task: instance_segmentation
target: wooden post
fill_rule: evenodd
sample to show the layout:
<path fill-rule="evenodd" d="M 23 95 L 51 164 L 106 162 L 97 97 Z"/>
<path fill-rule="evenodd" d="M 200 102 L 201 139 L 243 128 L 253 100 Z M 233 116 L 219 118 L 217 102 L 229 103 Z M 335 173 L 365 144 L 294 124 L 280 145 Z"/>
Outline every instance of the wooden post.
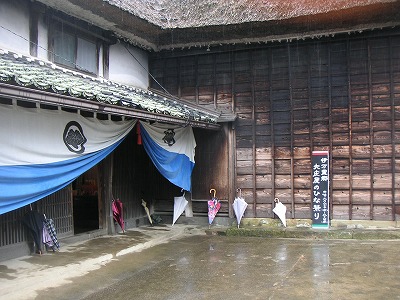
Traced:
<path fill-rule="evenodd" d="M 38 8 L 36 4 L 32 2 L 29 2 L 29 6 L 30 10 L 29 15 L 29 20 L 30 24 L 29 29 L 29 33 L 30 45 L 29 43 L 30 49 L 30 55 L 33 56 L 37 57 L 38 53 L 38 34 L 39 14 L 41 13 Z"/>
<path fill-rule="evenodd" d="M 105 224 L 104 224 L 103 228 L 107 228 L 107 234 L 115 234 L 115 230 L 113 218 L 113 214 L 111 208 L 111 202 L 113 198 L 112 189 L 113 162 L 113 153 L 109 154 L 101 163 L 101 185 L 102 189 L 101 193 L 103 201 L 102 202 L 104 206 L 104 216 L 103 220 L 105 220 Z"/>

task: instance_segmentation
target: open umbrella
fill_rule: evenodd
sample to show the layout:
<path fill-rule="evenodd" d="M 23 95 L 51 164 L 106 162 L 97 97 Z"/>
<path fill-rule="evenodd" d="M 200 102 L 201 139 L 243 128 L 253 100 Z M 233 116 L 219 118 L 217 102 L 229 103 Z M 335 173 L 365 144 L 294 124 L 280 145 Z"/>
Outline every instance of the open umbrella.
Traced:
<path fill-rule="evenodd" d="M 239 197 L 236 197 L 232 205 L 237 219 L 237 223 L 238 229 L 244 213 L 248 205 L 244 199 L 241 194 L 241 189 L 237 189 L 237 192 L 239 192 Z"/>
<path fill-rule="evenodd" d="M 209 227 L 210 227 L 216 215 L 219 210 L 221 205 L 219 201 L 216 197 L 216 190 L 214 189 L 210 189 L 210 193 L 214 192 L 213 195 L 212 199 L 208 201 L 208 213 Z"/>
<path fill-rule="evenodd" d="M 286 227 L 286 209 L 285 205 L 282 204 L 278 198 L 275 198 L 274 201 L 276 204 L 273 210 L 273 211 L 279 218 L 285 227 Z"/>
<path fill-rule="evenodd" d="M 172 226 L 174 225 L 174 224 L 183 212 L 185 209 L 188 203 L 188 202 L 185 197 L 185 192 L 183 192 L 183 195 L 178 197 L 174 197 L 174 210 Z"/>
<path fill-rule="evenodd" d="M 122 230 L 123 233 L 124 231 L 124 227 L 123 210 L 123 206 L 122 202 L 118 199 L 112 201 L 112 205 L 113 217 L 115 221 L 119 224 Z"/>
<path fill-rule="evenodd" d="M 150 215 L 149 209 L 147 208 L 147 204 L 142 198 L 142 203 L 141 203 L 144 208 L 148 218 L 151 225 L 153 225 L 153 221 Z"/>

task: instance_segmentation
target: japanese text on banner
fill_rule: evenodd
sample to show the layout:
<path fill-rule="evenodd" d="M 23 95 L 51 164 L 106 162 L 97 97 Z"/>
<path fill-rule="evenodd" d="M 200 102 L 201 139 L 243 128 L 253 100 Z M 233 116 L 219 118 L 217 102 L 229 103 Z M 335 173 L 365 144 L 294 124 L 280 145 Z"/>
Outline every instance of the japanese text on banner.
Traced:
<path fill-rule="evenodd" d="M 320 226 L 320 227 L 329 226 L 329 159 L 327 151 L 313 151 L 312 156 L 312 215 L 313 225 Z"/>

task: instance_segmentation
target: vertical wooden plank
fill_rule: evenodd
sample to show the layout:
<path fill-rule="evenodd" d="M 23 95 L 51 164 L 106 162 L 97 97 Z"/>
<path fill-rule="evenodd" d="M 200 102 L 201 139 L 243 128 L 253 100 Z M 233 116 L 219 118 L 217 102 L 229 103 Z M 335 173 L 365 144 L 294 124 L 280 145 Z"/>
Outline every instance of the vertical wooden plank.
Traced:
<path fill-rule="evenodd" d="M 254 78 L 254 60 L 253 56 L 254 54 L 254 50 L 250 52 L 249 60 L 250 58 L 250 73 L 251 79 L 250 77 L 251 87 L 251 99 L 252 103 L 251 104 L 252 134 L 252 160 L 253 158 L 252 164 L 252 168 L 253 184 L 252 188 L 253 192 L 253 199 L 254 199 L 253 203 L 254 217 L 257 217 L 257 195 L 256 188 L 257 190 L 256 181 L 256 130 L 255 107 L 255 88 L 254 83 L 255 85 Z"/>
<path fill-rule="evenodd" d="M 67 211 L 66 225 L 65 225 L 67 229 L 68 228 L 67 232 L 69 232 L 73 233 L 73 192 L 71 183 L 68 187 L 68 192 L 69 198 L 66 199 L 64 203 L 64 211 Z M 60 215 L 59 217 L 61 218 L 62 216 Z"/>
<path fill-rule="evenodd" d="M 213 54 L 213 107 L 216 108 L 217 106 L 217 88 L 216 71 L 216 64 L 217 66 L 216 59 L 216 54 Z"/>
<path fill-rule="evenodd" d="M 309 130 L 310 150 L 310 165 L 311 163 L 311 154 L 314 149 L 314 142 L 312 128 L 312 102 L 310 90 L 311 90 L 311 57 L 312 57 L 310 49 L 310 45 L 307 45 L 306 49 L 307 53 L 308 66 L 307 71 L 308 72 L 307 77 L 308 83 L 307 81 L 308 96 L 308 100 L 309 120 Z M 310 217 L 311 219 L 312 209 L 312 199 L 309 200 L 311 200 L 309 205 L 310 213 Z M 310 176 L 312 176 L 312 169 L 311 167 Z M 311 193 L 312 195 L 312 191 L 310 186 Z"/>
<path fill-rule="evenodd" d="M 105 79 L 109 79 L 109 58 L 110 46 L 105 42 L 102 43 L 103 51 L 103 58 L 102 56 L 103 64 L 103 76 Z"/>
<path fill-rule="evenodd" d="M 391 36 L 389 39 L 389 52 L 390 68 L 389 72 L 390 80 L 390 92 L 391 114 L 391 128 L 392 140 L 391 138 L 392 148 L 391 158 L 392 186 L 391 193 L 392 199 L 391 203 L 392 211 L 392 220 L 395 221 L 396 219 L 396 209 L 395 202 L 396 195 L 395 191 L 396 183 L 395 179 L 396 173 L 396 162 L 395 147 L 396 143 L 394 138 L 395 136 L 395 127 L 396 129 L 395 116 L 394 83 L 393 56 L 393 39 Z"/>
<path fill-rule="evenodd" d="M 228 159 L 228 172 L 229 178 L 228 182 L 229 186 L 228 190 L 229 204 L 229 208 L 228 213 L 230 218 L 234 218 L 234 211 L 233 213 L 232 203 L 235 196 L 236 186 L 236 154 L 235 156 L 236 151 L 235 132 L 234 128 L 231 128 L 235 125 L 231 124 L 228 124 Z"/>
<path fill-rule="evenodd" d="M 6 225 L 5 218 L 5 214 L 1 215 L 0 216 L 0 247 L 4 246 L 5 244 L 5 236 L 4 236 L 6 232 Z"/>
<path fill-rule="evenodd" d="M 9 237 L 10 232 L 9 227 L 9 214 L 5 214 L 4 217 L 5 215 L 5 226 L 4 230 L 5 228 L 4 241 L 4 245 L 8 245 L 10 244 Z"/>
<path fill-rule="evenodd" d="M 269 72 L 268 76 L 269 84 L 268 82 L 269 90 L 270 112 L 271 134 L 271 163 L 272 167 L 271 172 L 271 180 L 272 184 L 271 191 L 272 198 L 271 196 L 270 202 L 272 209 L 274 206 L 274 200 L 276 192 L 275 187 L 275 179 L 276 181 L 275 174 L 275 136 L 274 115 L 274 110 L 271 108 L 273 107 L 272 102 L 272 84 L 271 82 L 273 77 L 272 76 L 272 48 L 270 47 L 269 46 L 267 55 L 268 59 Z"/>
<path fill-rule="evenodd" d="M 330 180 L 332 180 L 332 150 L 333 146 L 332 131 L 332 76 L 331 55 L 331 48 L 330 44 L 327 45 L 328 49 L 328 85 L 329 117 L 329 164 L 330 170 L 328 170 Z M 329 186 L 329 203 L 330 219 L 334 218 L 333 217 L 333 213 L 332 188 L 332 183 L 330 183 Z"/>
<path fill-rule="evenodd" d="M 353 172 L 352 153 L 353 153 L 352 148 L 352 107 L 351 102 L 352 104 L 351 97 L 351 74 L 350 70 L 351 70 L 350 66 L 351 60 L 350 49 L 351 51 L 349 38 L 346 39 L 347 65 L 347 71 L 348 81 L 347 79 L 348 87 L 347 85 L 348 91 L 348 113 L 349 135 L 349 163 L 350 167 L 349 178 L 349 220 L 352 220 L 353 208 L 353 202 L 352 198 L 353 190 L 353 181 L 352 176 Z"/>
<path fill-rule="evenodd" d="M 30 2 L 29 3 L 29 37 L 30 55 L 33 56 L 37 57 L 38 51 L 38 21 L 40 14 L 39 10 L 37 7 L 36 3 Z"/>
<path fill-rule="evenodd" d="M 233 112 L 236 112 L 236 105 L 234 89 L 234 85 L 235 79 L 234 81 L 235 76 L 234 75 L 235 71 L 234 62 L 234 52 L 232 51 L 230 51 L 230 55 L 231 71 L 231 85 L 232 109 Z M 236 141 L 235 139 L 235 143 L 236 145 Z"/>
<path fill-rule="evenodd" d="M 234 169 L 233 172 L 234 174 L 232 179 L 234 184 L 231 186 L 235 188 L 234 189 L 233 193 L 235 193 L 238 187 L 237 184 L 237 165 L 238 167 L 237 158 L 237 149 L 236 128 L 236 120 L 232 125 L 232 135 L 228 135 L 231 137 L 232 147 L 231 147 L 233 152 L 231 156 L 233 157 L 233 165 Z M 230 51 L 229 54 L 230 63 L 231 79 L 231 105 L 232 111 L 236 113 L 235 97 L 234 88 L 234 69 L 235 71 L 234 64 L 234 55 L 233 51 Z M 233 215 L 232 206 L 230 206 L 230 210 L 229 215 L 230 217 L 234 217 Z"/>
<path fill-rule="evenodd" d="M 176 76 L 177 80 L 176 79 L 177 85 L 177 97 L 180 98 L 182 97 L 182 92 L 181 85 L 182 87 L 181 80 L 181 59 L 182 58 L 178 57 L 177 62 L 177 72 Z"/>
<path fill-rule="evenodd" d="M 199 75 L 198 77 L 199 71 L 198 73 L 199 65 L 199 55 L 195 55 L 194 57 L 195 61 L 195 69 L 196 67 L 195 74 L 195 85 L 196 83 L 195 90 L 195 100 L 196 104 L 199 104 Z"/>
<path fill-rule="evenodd" d="M 291 204 L 292 218 L 296 218 L 295 204 L 294 187 L 294 151 L 293 153 L 294 145 L 294 124 L 293 101 L 292 78 L 292 69 L 291 56 L 290 45 L 288 42 L 287 46 L 288 58 L 288 65 L 289 87 L 290 109 L 291 120 L 290 129 L 290 178 L 291 200 Z"/>
<path fill-rule="evenodd" d="M 373 114 L 372 91 L 372 76 L 371 53 L 371 48 L 370 39 L 367 42 L 367 56 L 368 62 L 367 60 L 368 68 L 368 86 L 369 108 L 369 118 L 370 130 L 369 134 L 370 134 L 369 141 L 371 149 L 373 149 L 374 143 L 374 130 L 372 125 L 373 123 Z M 374 156 L 373 151 L 370 151 L 370 170 L 371 174 L 370 187 L 370 219 L 373 220 L 374 204 L 374 192 L 373 194 L 374 187 L 373 183 L 374 173 L 374 167 L 373 169 L 374 161 Z"/>
<path fill-rule="evenodd" d="M 14 222 L 15 217 L 15 213 L 13 211 L 10 215 L 10 222 L 12 230 L 10 230 L 10 243 L 12 244 L 16 243 L 17 238 L 16 240 L 15 224 L 15 220 Z"/>
<path fill-rule="evenodd" d="M 231 76 L 231 87 L 232 103 L 232 107 L 234 112 L 237 112 L 237 107 L 235 91 L 235 69 L 236 71 L 235 64 L 235 52 L 231 51 L 231 71 L 232 69 Z"/>
<path fill-rule="evenodd" d="M 97 176 L 96 181 L 97 179 L 97 195 L 98 219 L 98 223 L 99 229 L 102 229 L 105 222 L 103 221 L 105 216 L 104 215 L 106 203 L 108 201 L 106 201 L 102 192 L 102 187 L 105 186 L 104 181 L 104 164 L 100 163 L 97 167 Z"/>
<path fill-rule="evenodd" d="M 229 173 L 231 177 L 230 180 L 230 186 L 235 190 L 229 191 L 229 195 L 231 195 L 231 201 L 233 200 L 237 186 L 237 159 L 236 152 L 237 154 L 236 141 L 236 131 L 235 122 L 233 122 L 230 127 L 231 128 L 228 141 L 232 145 L 228 148 L 232 151 L 229 156 L 228 166 L 231 168 Z M 235 112 L 233 85 L 234 74 L 233 67 L 233 56 L 232 51 L 229 51 L 230 74 L 231 78 L 230 95 L 231 93 L 231 108 L 232 112 Z M 233 218 L 234 216 L 232 205 L 229 205 L 229 217 Z"/>
<path fill-rule="evenodd" d="M 114 155 L 114 151 L 102 161 L 101 165 L 102 173 L 103 174 L 102 179 L 102 197 L 104 205 L 104 214 L 102 217 L 103 228 L 107 228 L 108 234 L 114 234 L 115 232 L 112 209 L 111 208 L 111 202 L 113 198 L 113 194 L 112 190 L 113 184 L 113 175 Z"/>

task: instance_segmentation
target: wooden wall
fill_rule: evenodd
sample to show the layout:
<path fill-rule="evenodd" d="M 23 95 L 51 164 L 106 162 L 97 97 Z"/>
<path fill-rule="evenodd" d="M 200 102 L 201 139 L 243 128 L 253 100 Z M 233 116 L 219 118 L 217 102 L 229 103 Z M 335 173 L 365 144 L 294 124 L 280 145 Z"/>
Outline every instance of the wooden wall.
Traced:
<path fill-rule="evenodd" d="M 25 214 L 30 210 L 30 205 L 0 215 L 0 260 L 8 259 L 31 254 L 34 249 L 33 240 L 22 220 Z M 53 219 L 57 234 L 58 239 L 74 235 L 73 221 L 71 185 L 32 204 L 32 209 L 44 214 L 49 218 Z"/>
<path fill-rule="evenodd" d="M 219 211 L 219 216 L 226 216 L 229 212 L 229 171 L 227 167 L 227 162 L 229 157 L 228 138 L 228 126 L 224 126 L 220 131 L 213 131 L 195 128 L 194 133 L 196 140 L 195 166 L 192 175 L 192 191 L 193 213 L 199 215 L 206 215 L 208 210 L 207 201 L 214 195 L 210 194 L 210 189 L 216 189 L 216 197 L 221 201 L 221 207 Z"/>
<path fill-rule="evenodd" d="M 400 31 L 392 29 L 306 41 L 298 41 L 243 47 L 201 49 L 156 53 L 151 56 L 150 70 L 157 80 L 171 93 L 198 104 L 222 110 L 234 110 L 239 117 L 234 125 L 235 140 L 231 146 L 234 150 L 235 160 L 235 186 L 230 189 L 240 188 L 249 205 L 245 217 L 272 217 L 273 198 L 277 197 L 288 206 L 288 216 L 295 218 L 311 218 L 311 151 L 316 150 L 330 150 L 331 200 L 331 217 L 335 219 L 355 219 L 394 220 L 400 204 Z M 219 157 L 218 163 L 211 157 L 206 166 L 219 165 L 228 166 L 227 158 Z M 159 88 L 153 80 L 152 87 Z"/>

